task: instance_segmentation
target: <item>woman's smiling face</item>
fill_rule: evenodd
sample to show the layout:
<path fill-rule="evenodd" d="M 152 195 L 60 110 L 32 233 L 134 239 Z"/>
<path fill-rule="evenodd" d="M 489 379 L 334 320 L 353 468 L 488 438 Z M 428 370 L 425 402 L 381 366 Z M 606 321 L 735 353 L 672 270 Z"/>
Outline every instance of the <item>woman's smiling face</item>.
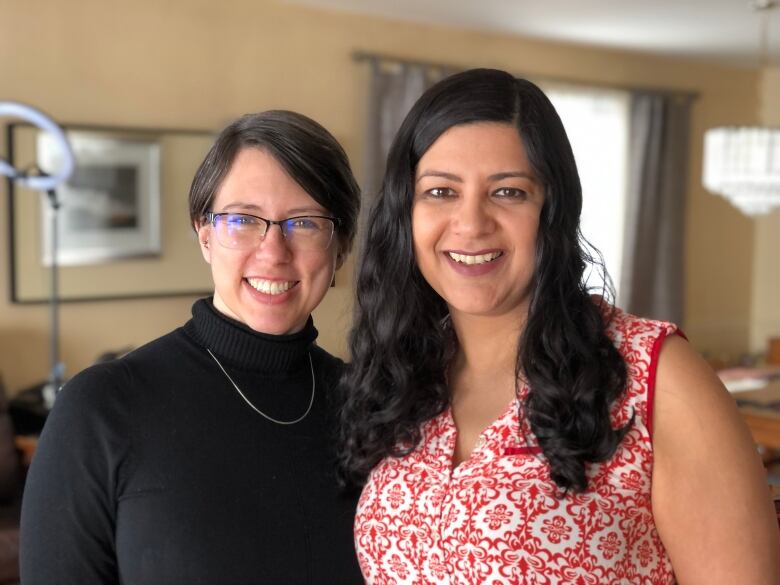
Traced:
<path fill-rule="evenodd" d="M 210 264 L 215 287 L 214 304 L 219 311 L 257 331 L 276 335 L 296 332 L 302 329 L 312 311 L 321 301 L 330 286 L 336 267 L 338 244 L 335 234 L 327 249 L 292 249 L 284 237 L 278 225 L 271 226 L 263 240 L 251 249 L 234 249 L 225 247 L 218 242 L 213 224 L 205 222 L 199 226 L 198 233 L 204 258 Z M 329 212 L 320 205 L 295 181 L 290 177 L 276 159 L 265 150 L 257 148 L 243 148 L 237 155 L 214 200 L 213 211 L 251 214 L 272 220 L 280 220 L 295 216 L 311 215 L 330 216 Z"/>
<path fill-rule="evenodd" d="M 416 168 L 412 227 L 416 260 L 421 273 L 434 290 L 446 301 L 454 318 L 458 313 L 489 316 L 511 315 L 525 319 L 535 268 L 536 243 L 540 216 L 544 200 L 543 190 L 535 177 L 517 129 L 509 123 L 474 123 L 455 126 L 444 132 L 422 156 Z"/>

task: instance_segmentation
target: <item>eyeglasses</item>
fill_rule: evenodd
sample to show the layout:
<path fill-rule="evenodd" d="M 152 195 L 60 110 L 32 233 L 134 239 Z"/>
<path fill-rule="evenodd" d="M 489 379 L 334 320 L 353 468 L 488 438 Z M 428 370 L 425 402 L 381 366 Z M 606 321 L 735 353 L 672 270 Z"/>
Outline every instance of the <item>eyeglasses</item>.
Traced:
<path fill-rule="evenodd" d="M 338 218 L 322 216 L 297 216 L 279 220 L 271 220 L 250 214 L 225 212 L 219 213 L 209 212 L 204 215 L 206 220 L 213 225 L 218 242 L 224 247 L 232 249 L 249 249 L 257 247 L 264 239 L 272 225 L 278 225 L 289 247 L 293 249 L 304 250 L 323 250 L 328 248 L 332 240 L 335 227 L 338 222 Z"/>

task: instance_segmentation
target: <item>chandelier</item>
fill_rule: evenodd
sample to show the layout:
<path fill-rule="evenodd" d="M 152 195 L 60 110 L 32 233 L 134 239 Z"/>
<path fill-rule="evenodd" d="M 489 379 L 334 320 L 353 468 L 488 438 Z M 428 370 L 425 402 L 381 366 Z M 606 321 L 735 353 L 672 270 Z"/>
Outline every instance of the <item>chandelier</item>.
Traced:
<path fill-rule="evenodd" d="M 765 214 L 780 206 L 780 129 L 758 127 L 717 127 L 705 132 L 704 150 L 703 183 L 706 189 L 724 197 L 745 214 L 751 216 Z M 762 13 L 760 58 L 762 67 L 768 64 L 768 11 L 775 6 L 775 2 L 768 0 L 756 0 L 753 5 L 754 9 Z"/>
<path fill-rule="evenodd" d="M 708 130 L 705 134 L 703 182 L 707 189 L 724 197 L 745 214 L 751 216 L 769 213 L 774 207 L 780 207 L 780 131 L 763 127 L 721 127 Z"/>

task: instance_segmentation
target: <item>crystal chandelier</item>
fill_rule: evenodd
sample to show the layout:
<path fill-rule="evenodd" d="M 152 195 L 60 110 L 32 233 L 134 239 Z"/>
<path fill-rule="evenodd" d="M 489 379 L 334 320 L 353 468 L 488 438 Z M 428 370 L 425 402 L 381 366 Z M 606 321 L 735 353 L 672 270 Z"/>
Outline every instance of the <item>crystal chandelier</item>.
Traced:
<path fill-rule="evenodd" d="M 705 132 L 704 150 L 703 183 L 708 190 L 724 197 L 745 214 L 751 216 L 765 214 L 780 206 L 780 130 L 764 127 L 718 127 Z M 762 13 L 761 42 L 760 53 L 762 67 L 768 64 L 768 11 L 775 6 L 775 2 L 768 0 L 756 0 L 753 5 L 754 9 Z"/>
<path fill-rule="evenodd" d="M 726 198 L 743 213 L 751 216 L 769 213 L 774 207 L 780 207 L 780 131 L 763 127 L 722 127 L 708 130 L 705 134 L 703 183 L 707 189 Z"/>

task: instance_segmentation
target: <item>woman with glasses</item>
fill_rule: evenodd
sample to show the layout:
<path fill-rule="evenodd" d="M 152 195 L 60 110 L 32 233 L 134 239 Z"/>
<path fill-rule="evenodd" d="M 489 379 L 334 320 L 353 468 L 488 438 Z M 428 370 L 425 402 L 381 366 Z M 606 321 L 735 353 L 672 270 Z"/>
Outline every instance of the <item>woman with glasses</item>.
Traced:
<path fill-rule="evenodd" d="M 390 151 L 383 186 L 367 228 L 368 235 L 358 272 L 356 317 L 343 418 L 341 461 L 347 477 L 364 485 L 356 516 L 354 540 L 367 584 L 571 585 L 777 584 L 780 577 L 778 532 L 760 460 L 731 398 L 708 367 L 680 335 L 675 325 L 630 315 L 587 293 L 583 277 L 587 260 L 578 226 L 582 195 L 573 154 L 560 119 L 546 96 L 532 83 L 495 70 L 470 70 L 441 81 L 418 100 L 404 121 Z"/>
<path fill-rule="evenodd" d="M 24 584 L 280 584 L 361 583 L 351 532 L 355 500 L 339 492 L 335 478 L 332 420 L 336 402 L 332 390 L 343 364 L 316 345 L 317 332 L 311 317 L 352 245 L 359 208 L 359 191 L 343 149 L 323 127 L 302 115 L 282 110 L 241 117 L 222 131 L 194 176 L 189 198 L 190 219 L 214 281 L 214 296 L 194 303 L 191 320 L 182 327 L 116 361 L 91 367 L 72 379 L 61 391 L 44 430 L 29 475 L 23 504 L 21 566 Z"/>

